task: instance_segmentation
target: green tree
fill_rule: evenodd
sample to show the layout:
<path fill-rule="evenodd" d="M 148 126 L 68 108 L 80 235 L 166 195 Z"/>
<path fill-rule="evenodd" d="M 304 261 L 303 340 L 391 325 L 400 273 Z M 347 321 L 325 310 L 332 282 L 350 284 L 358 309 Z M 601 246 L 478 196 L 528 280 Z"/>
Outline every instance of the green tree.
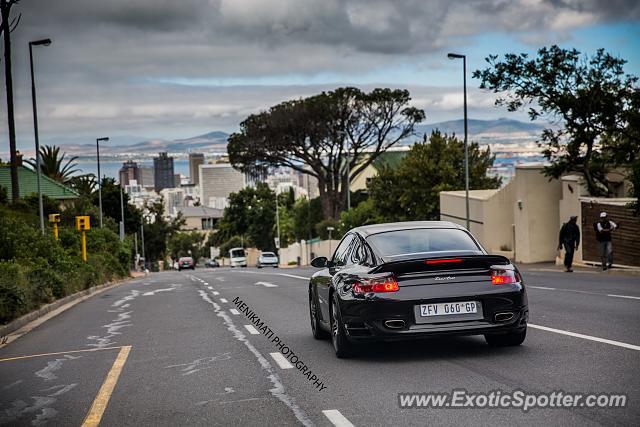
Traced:
<path fill-rule="evenodd" d="M 421 122 L 425 116 L 422 110 L 409 106 L 410 96 L 407 90 L 375 89 L 367 93 L 351 86 L 297 100 L 287 101 L 272 107 L 267 111 L 250 116 L 241 123 L 240 132 L 232 134 L 229 139 L 228 150 L 231 162 L 237 168 L 246 172 L 264 171 L 272 167 L 285 166 L 317 178 L 323 214 L 327 218 L 338 218 L 346 201 L 349 179 L 353 179 L 382 153 L 389 148 L 413 134 L 415 124 Z"/>
<path fill-rule="evenodd" d="M 247 187 L 229 196 L 229 205 L 224 211 L 223 217 L 219 222 L 218 232 L 213 235 L 213 243 L 219 246 L 235 236 L 244 236 L 245 244 L 254 246 L 262 250 L 274 250 L 275 224 L 276 209 L 275 205 L 276 197 L 266 184 L 260 182 L 255 188 Z"/>
<path fill-rule="evenodd" d="M 95 175 L 91 174 L 87 174 L 83 175 L 77 175 L 72 177 L 68 182 L 69 185 L 83 197 L 88 197 L 92 196 L 97 189 L 97 181 Z"/>
<path fill-rule="evenodd" d="M 121 211 L 120 194 L 121 188 L 116 182 L 114 178 L 105 177 L 102 181 L 102 187 L 101 191 L 102 195 L 103 217 L 108 218 L 112 218 L 117 225 L 122 219 Z M 138 230 L 142 217 L 142 212 L 133 205 L 129 203 L 129 195 L 123 191 L 124 216 L 125 220 L 125 233 L 134 233 Z M 94 192 L 91 196 L 92 203 L 96 206 L 99 206 L 98 193 Z"/>
<path fill-rule="evenodd" d="M 464 189 L 464 143 L 453 136 L 446 136 L 435 130 L 427 141 L 414 144 L 410 151 L 400 162 L 396 168 L 384 167 L 377 176 L 371 180 L 369 188 L 377 219 L 382 218 L 388 221 L 423 220 L 439 220 L 439 192 Z M 470 189 L 487 189 L 499 187 L 501 181 L 500 177 L 491 177 L 487 174 L 493 163 L 495 156 L 491 155 L 489 147 L 482 151 L 477 143 L 470 143 L 469 148 L 469 174 Z"/>
<path fill-rule="evenodd" d="M 611 55 L 600 49 L 591 57 L 583 56 L 576 49 L 566 50 L 554 45 L 540 49 L 535 59 L 530 59 L 527 54 L 507 54 L 501 61 L 496 54 L 485 58 L 490 67 L 473 72 L 473 76 L 481 80 L 480 87 L 500 94 L 495 105 L 505 105 L 511 112 L 527 107 L 531 121 L 542 117 L 550 122 L 559 124 L 560 128 L 548 127 L 542 132 L 540 144 L 545 147 L 544 155 L 553 163 L 544 170 L 548 176 L 558 178 L 564 173 L 576 171 L 582 173 L 592 195 L 603 195 L 609 191 L 606 178 L 607 160 L 597 148 L 602 137 L 608 135 L 611 141 L 621 142 L 620 136 L 625 135 L 630 138 L 625 140 L 638 150 L 637 127 L 637 104 L 634 108 L 634 99 L 638 97 L 637 77 L 624 73 L 625 60 Z M 635 108 L 636 123 L 631 122 Z M 632 125 L 636 128 L 635 132 L 628 131 Z"/>
<path fill-rule="evenodd" d="M 150 222 L 145 219 L 144 226 L 144 235 L 145 255 L 148 261 L 154 261 L 162 259 L 167 255 L 167 242 L 173 235 L 179 231 L 181 226 L 184 225 L 184 220 L 180 215 L 168 222 L 164 215 L 164 206 L 161 200 L 148 207 L 148 215 Z"/>
<path fill-rule="evenodd" d="M 384 222 L 384 216 L 379 213 L 375 206 L 373 198 L 371 197 L 361 202 L 355 207 L 347 211 L 342 211 L 340 219 L 340 233 L 344 234 L 353 228 L 365 225 L 374 224 Z"/>
<path fill-rule="evenodd" d="M 317 236 L 315 225 L 322 221 L 323 219 L 321 204 L 319 197 L 310 200 L 303 198 L 297 200 L 293 208 L 293 232 L 297 240 L 304 239 L 310 239 Z"/>
<path fill-rule="evenodd" d="M 200 258 L 207 255 L 207 252 L 203 244 L 205 236 L 203 234 L 196 232 L 177 232 L 168 240 L 168 247 L 170 255 L 173 259 L 186 256 L 191 256 L 196 262 Z"/>
<path fill-rule="evenodd" d="M 45 146 L 40 147 L 40 165 L 42 173 L 50 178 L 62 183 L 67 183 L 78 170 L 75 161 L 79 157 L 75 156 L 65 160 L 66 153 L 60 153 L 60 147 L 54 146 Z M 27 163 L 35 170 L 37 166 L 34 158 L 24 161 Z"/>

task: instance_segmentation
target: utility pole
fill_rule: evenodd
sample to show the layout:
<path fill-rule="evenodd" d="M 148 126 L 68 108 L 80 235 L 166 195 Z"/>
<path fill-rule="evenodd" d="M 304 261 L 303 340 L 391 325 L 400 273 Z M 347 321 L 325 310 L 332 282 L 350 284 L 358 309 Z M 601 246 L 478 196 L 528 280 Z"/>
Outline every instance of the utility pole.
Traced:
<path fill-rule="evenodd" d="M 123 190 L 121 184 L 120 187 L 120 196 L 121 212 L 120 233 L 120 240 L 123 241 L 125 237 L 125 228 L 124 209 L 123 194 Z"/>
<path fill-rule="evenodd" d="M 97 138 L 96 141 L 97 164 L 98 180 L 99 205 L 99 218 L 100 228 L 104 227 L 103 226 L 103 219 L 102 198 L 101 190 L 102 188 L 102 181 L 100 169 L 100 160 L 99 143 L 102 141 L 109 141 L 109 137 L 104 137 L 102 138 Z"/>
<path fill-rule="evenodd" d="M 19 200 L 18 162 L 16 142 L 15 124 L 14 103 L 12 72 L 11 33 L 19 21 L 12 21 L 10 17 L 12 7 L 18 0 L 0 0 L 1 30 L 3 35 L 4 43 L 5 84 L 6 88 L 7 112 L 9 141 L 11 186 L 12 192 L 12 202 L 15 203 Z"/>

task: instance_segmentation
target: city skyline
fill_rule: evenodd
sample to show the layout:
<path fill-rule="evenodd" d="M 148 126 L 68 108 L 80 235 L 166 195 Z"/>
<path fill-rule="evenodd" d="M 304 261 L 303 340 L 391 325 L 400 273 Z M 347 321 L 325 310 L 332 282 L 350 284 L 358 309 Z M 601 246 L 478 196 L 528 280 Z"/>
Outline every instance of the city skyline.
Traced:
<path fill-rule="evenodd" d="M 54 44 L 38 51 L 35 58 L 38 89 L 40 136 L 43 143 L 107 134 L 113 138 L 139 135 L 148 138 L 174 139 L 219 130 L 232 133 L 246 116 L 285 100 L 306 96 L 343 85 L 356 85 L 366 90 L 378 86 L 409 88 L 415 105 L 426 110 L 427 123 L 461 118 L 461 64 L 446 59 L 446 52 L 454 51 L 468 55 L 469 118 L 488 119 L 503 117 L 526 120 L 525 113 L 510 113 L 493 107 L 493 95 L 479 91 L 470 72 L 484 66 L 483 58 L 491 54 L 528 52 L 555 43 L 591 54 L 601 47 L 628 60 L 626 72 L 640 74 L 640 55 L 638 51 L 640 4 L 632 1 L 542 1 L 406 2 L 341 0 L 300 2 L 255 0 L 189 0 L 178 3 L 165 1 L 114 1 L 89 4 L 78 0 L 45 1 L 37 0 L 18 3 L 13 13 L 22 13 L 21 23 L 12 36 L 18 148 L 23 152 L 32 148 L 33 128 L 29 98 L 27 41 L 49 36 Z M 6 121 L 6 104 L 2 103 L 0 120 Z M 0 152 L 6 152 L 6 129 Z"/>

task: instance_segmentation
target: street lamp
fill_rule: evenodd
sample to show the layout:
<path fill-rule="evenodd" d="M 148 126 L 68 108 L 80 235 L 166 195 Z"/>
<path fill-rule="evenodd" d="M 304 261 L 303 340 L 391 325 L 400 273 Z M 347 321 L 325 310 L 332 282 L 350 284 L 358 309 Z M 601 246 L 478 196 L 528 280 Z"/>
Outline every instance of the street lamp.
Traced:
<path fill-rule="evenodd" d="M 124 242 L 125 234 L 125 226 L 124 211 L 123 190 L 121 184 L 120 187 L 120 194 L 121 214 L 121 219 L 119 231 L 120 233 L 120 240 Z"/>
<path fill-rule="evenodd" d="M 102 184 L 101 179 L 100 164 L 99 143 L 109 141 L 109 137 L 104 137 L 96 139 L 97 157 L 97 165 L 98 181 L 99 203 L 99 218 L 100 228 L 104 227 L 103 226 L 103 216 L 102 201 L 101 192 Z"/>
<path fill-rule="evenodd" d="M 469 175 L 468 152 L 468 129 L 467 106 L 466 74 L 466 56 L 460 54 L 450 53 L 446 56 L 451 60 L 456 59 L 463 59 L 463 80 L 464 102 L 464 153 L 465 175 L 466 223 L 467 230 L 470 230 L 469 195 Z"/>
<path fill-rule="evenodd" d="M 29 42 L 30 67 L 31 77 L 32 101 L 34 125 L 35 146 L 36 152 L 36 165 L 37 185 L 39 210 L 40 226 L 42 234 L 45 234 L 44 224 L 43 201 L 41 187 L 41 175 L 40 150 L 38 128 L 36 94 L 34 72 L 32 46 L 48 46 L 52 43 L 50 39 L 43 39 L 41 40 L 33 41 Z"/>

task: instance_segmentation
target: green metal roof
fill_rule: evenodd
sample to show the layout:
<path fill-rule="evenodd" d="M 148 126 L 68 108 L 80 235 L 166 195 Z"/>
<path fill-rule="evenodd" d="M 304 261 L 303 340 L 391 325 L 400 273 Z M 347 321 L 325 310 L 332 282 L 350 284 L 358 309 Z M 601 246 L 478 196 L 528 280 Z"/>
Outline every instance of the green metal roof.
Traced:
<path fill-rule="evenodd" d="M 72 189 L 44 175 L 41 175 L 41 185 L 42 193 L 52 199 L 59 200 L 74 199 L 79 198 L 79 194 Z M 36 172 L 25 167 L 19 167 L 18 172 L 20 197 L 25 197 L 37 192 L 37 177 Z M 0 166 L 0 186 L 6 187 L 9 199 L 12 199 L 11 175 L 9 166 Z"/>

